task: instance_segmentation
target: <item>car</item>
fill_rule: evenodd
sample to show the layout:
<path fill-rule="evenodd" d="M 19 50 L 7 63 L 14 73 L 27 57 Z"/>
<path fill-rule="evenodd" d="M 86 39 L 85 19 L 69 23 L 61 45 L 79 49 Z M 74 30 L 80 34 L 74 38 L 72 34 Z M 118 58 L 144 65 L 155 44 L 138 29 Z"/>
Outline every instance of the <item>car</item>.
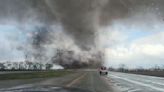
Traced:
<path fill-rule="evenodd" d="M 108 75 L 108 71 L 107 67 L 103 66 L 101 66 L 99 70 L 100 75 Z"/>

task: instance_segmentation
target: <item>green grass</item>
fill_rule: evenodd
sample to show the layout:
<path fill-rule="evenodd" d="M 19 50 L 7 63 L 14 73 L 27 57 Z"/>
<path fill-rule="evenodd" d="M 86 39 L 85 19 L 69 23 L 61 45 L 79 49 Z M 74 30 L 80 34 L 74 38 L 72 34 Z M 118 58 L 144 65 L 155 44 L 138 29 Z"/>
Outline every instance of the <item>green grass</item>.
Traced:
<path fill-rule="evenodd" d="M 8 80 L 21 79 L 25 79 L 40 78 L 46 78 L 55 77 L 59 77 L 72 73 L 72 71 L 41 71 L 37 72 L 36 70 L 36 72 L 22 73 L 17 73 L 3 74 L 0 75 L 0 80 Z"/>

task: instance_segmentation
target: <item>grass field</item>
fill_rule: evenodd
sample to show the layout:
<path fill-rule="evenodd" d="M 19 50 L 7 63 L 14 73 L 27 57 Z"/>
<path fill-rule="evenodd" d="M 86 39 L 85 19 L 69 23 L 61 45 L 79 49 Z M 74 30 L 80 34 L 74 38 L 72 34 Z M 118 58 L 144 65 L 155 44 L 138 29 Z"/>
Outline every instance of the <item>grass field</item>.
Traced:
<path fill-rule="evenodd" d="M 58 77 L 63 76 L 74 72 L 70 71 L 67 71 L 61 70 L 63 71 L 38 71 L 37 73 L 37 71 L 26 73 L 16 73 L 2 74 L 0 76 L 0 80 L 8 80 L 21 79 L 25 79 L 40 78 L 45 78 L 54 77 Z"/>

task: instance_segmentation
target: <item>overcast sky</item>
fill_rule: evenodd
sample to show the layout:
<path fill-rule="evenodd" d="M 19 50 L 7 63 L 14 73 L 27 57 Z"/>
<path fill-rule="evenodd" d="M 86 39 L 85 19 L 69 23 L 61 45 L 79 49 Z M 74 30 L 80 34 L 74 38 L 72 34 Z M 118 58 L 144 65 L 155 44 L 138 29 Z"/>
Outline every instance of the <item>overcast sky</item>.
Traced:
<path fill-rule="evenodd" d="M 164 23 L 163 19 L 154 12 L 155 13 L 151 12 L 151 14 L 149 11 L 144 13 L 139 14 L 139 13 L 135 16 L 133 16 L 129 18 L 121 20 L 117 20 L 111 25 L 113 26 L 109 26 L 104 29 L 102 29 L 106 31 L 102 34 L 106 37 L 102 38 L 106 40 L 105 42 L 109 42 L 105 45 L 106 57 L 106 64 L 113 67 L 119 67 L 120 64 L 124 64 L 128 67 L 131 68 L 142 67 L 149 68 L 154 66 L 157 65 L 162 67 L 164 64 L 164 56 L 163 58 L 164 50 Z"/>
<path fill-rule="evenodd" d="M 90 1 L 89 3 L 93 3 L 91 8 L 90 4 L 86 5 L 84 1 L 80 3 L 75 0 L 71 0 L 71 2 L 60 1 L 56 0 L 55 4 L 59 4 L 58 8 L 51 11 L 50 8 L 54 8 L 53 6 L 48 8 L 47 7 L 43 0 L 42 1 L 36 0 L 36 2 L 24 0 L 21 3 L 21 0 L 13 0 L 13 2 L 6 0 L 4 4 L 0 4 L 1 7 L 0 12 L 0 61 L 5 61 L 10 60 L 17 61 L 24 60 L 25 56 L 22 47 L 28 46 L 27 42 L 32 35 L 36 28 L 35 26 L 48 25 L 52 23 L 52 20 L 56 22 L 60 19 L 59 27 L 52 28 L 56 31 L 61 31 L 65 30 L 68 31 L 64 34 L 71 36 L 74 42 L 79 48 L 87 50 L 94 42 L 94 31 L 96 30 L 97 33 L 99 33 L 99 46 L 104 49 L 105 53 L 105 65 L 115 67 L 117 67 L 121 64 L 125 64 L 128 68 L 143 67 L 148 68 L 156 65 L 163 66 L 164 64 L 164 17 L 163 8 L 164 4 L 162 0 L 127 0 L 123 2 L 119 0 L 104 0 L 99 7 L 97 6 L 101 1 L 94 0 L 95 2 Z M 89 8 L 89 11 L 84 5 Z M 80 30 L 79 33 L 75 30 Z M 19 5 L 15 5 L 16 2 Z M 66 9 L 65 7 L 69 8 L 71 9 Z M 80 31 L 84 29 L 86 31 Z M 59 18 L 55 18 L 59 16 Z M 76 7 L 76 9 L 73 8 Z"/>

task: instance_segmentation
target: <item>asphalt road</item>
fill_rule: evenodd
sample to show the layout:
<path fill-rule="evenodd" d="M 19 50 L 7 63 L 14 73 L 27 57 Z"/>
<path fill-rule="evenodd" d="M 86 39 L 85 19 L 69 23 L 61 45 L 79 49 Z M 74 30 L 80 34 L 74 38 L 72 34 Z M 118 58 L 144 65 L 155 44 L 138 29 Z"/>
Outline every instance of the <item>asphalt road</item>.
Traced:
<path fill-rule="evenodd" d="M 74 73 L 62 77 L 54 78 L 29 79 L 23 80 L 8 80 L 0 81 L 0 92 L 6 92 L 3 90 L 10 89 L 19 89 L 23 88 L 32 87 L 36 88 L 39 87 L 39 89 L 40 89 L 45 86 L 57 87 L 66 88 L 77 88 L 83 90 L 81 91 L 54 91 L 57 92 L 164 92 L 164 78 L 160 77 L 147 76 L 143 75 L 132 74 L 115 72 L 108 72 L 110 73 L 106 76 L 100 76 L 98 72 L 94 70 L 79 70 Z M 17 92 L 19 91 L 14 91 Z"/>
<path fill-rule="evenodd" d="M 91 71 L 87 70 L 83 71 L 79 70 L 80 71 L 76 71 L 76 73 L 72 74 L 62 77 L 54 78 L 36 79 L 20 80 L 12 80 L 4 81 L 0 81 L 0 92 L 4 90 L 5 89 L 13 89 L 29 87 L 37 87 L 52 85 L 50 86 L 57 87 L 72 88 L 76 88 L 85 90 L 93 92 L 116 92 L 110 85 L 107 79 L 106 80 L 107 76 L 100 76 L 98 72 L 93 70 Z M 83 92 L 85 91 L 81 91 L 79 92 Z"/>
<path fill-rule="evenodd" d="M 164 78 L 160 77 L 147 76 L 143 75 L 131 74 L 125 73 L 113 72 L 109 72 L 108 78 L 107 78 L 110 83 L 121 92 L 164 92 Z"/>

